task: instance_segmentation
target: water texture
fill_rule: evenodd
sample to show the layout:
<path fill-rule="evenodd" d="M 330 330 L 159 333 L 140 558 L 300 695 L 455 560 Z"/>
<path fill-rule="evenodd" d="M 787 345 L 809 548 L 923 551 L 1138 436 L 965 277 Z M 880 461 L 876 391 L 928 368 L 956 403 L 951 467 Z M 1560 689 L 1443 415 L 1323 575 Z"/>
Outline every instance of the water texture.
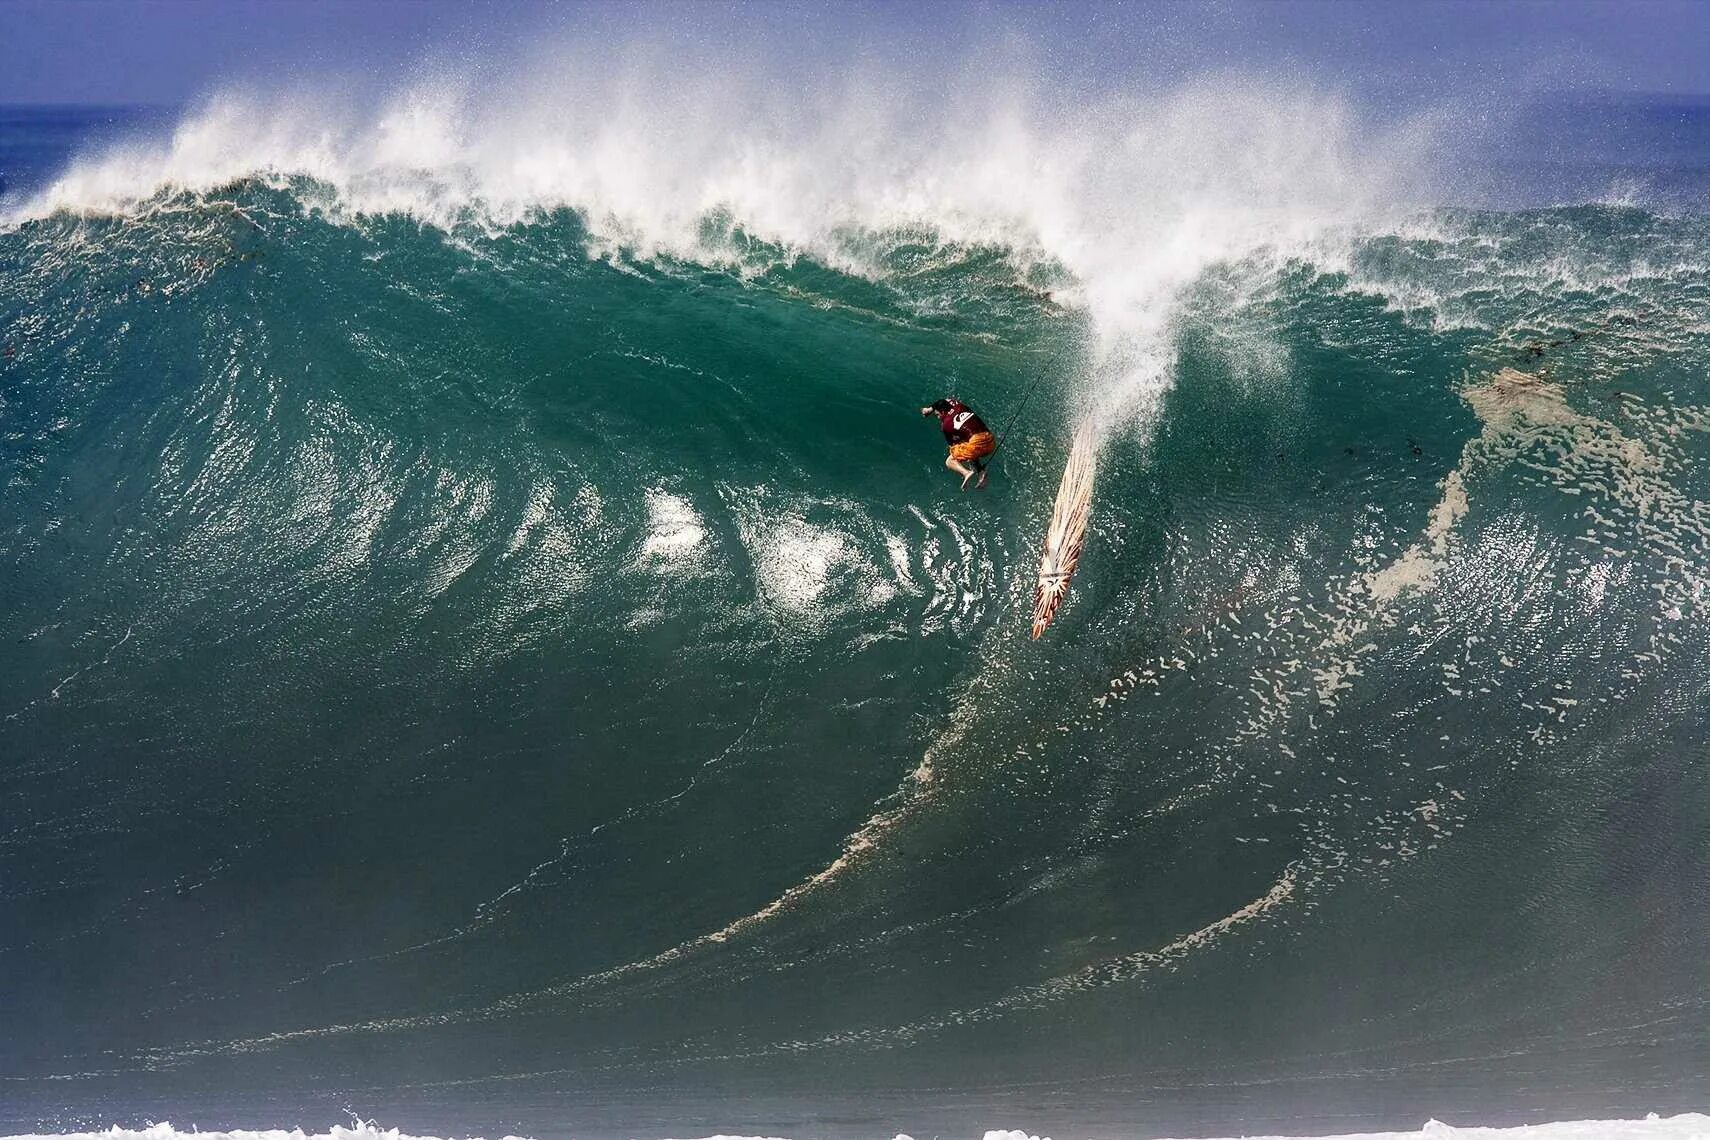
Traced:
<path fill-rule="evenodd" d="M 228 99 L 116 129 L 94 111 L 5 112 L 9 184 L 0 204 L 0 1130 L 63 1133 L 119 1121 L 322 1127 L 344 1110 L 436 1135 L 966 1135 L 1000 1123 L 1094 1135 L 1415 1129 L 1428 1117 L 1492 1124 L 1689 1111 L 1710 1097 L 1710 724 L 1710 218 L 1621 174 L 1607 194 L 1452 205 L 1423 127 L 1373 129 L 1337 100 L 1301 90 L 1197 85 L 1069 124 L 1039 108 L 709 127 L 731 102 L 573 102 L 576 114 L 491 119 L 475 94 L 423 88 L 367 111 Z M 1072 438 L 1096 438 L 1098 481 L 1085 553 L 1066 603 L 1041 641 L 1027 636 L 1039 545 Z M 1009 431 L 986 493 L 960 494 L 919 406 L 949 390 Z"/>

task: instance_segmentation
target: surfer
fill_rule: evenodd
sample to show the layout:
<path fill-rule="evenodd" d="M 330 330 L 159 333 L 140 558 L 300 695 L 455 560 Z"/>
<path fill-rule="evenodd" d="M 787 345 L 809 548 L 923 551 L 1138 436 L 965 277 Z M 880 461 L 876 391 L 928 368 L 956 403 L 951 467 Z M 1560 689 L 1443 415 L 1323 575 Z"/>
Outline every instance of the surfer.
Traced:
<path fill-rule="evenodd" d="M 962 489 L 966 490 L 970 481 L 978 474 L 976 489 L 983 489 L 988 478 L 983 460 L 997 449 L 995 437 L 976 413 L 956 399 L 945 397 L 920 410 L 922 417 L 938 415 L 945 439 L 949 445 L 949 453 L 945 463 L 947 468 L 963 476 Z"/>

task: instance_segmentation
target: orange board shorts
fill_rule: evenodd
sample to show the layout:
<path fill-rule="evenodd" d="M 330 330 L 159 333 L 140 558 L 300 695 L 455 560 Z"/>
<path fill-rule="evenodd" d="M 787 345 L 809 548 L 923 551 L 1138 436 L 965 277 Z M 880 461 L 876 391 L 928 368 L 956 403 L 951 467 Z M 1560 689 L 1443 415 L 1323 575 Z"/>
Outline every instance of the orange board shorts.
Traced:
<path fill-rule="evenodd" d="M 971 462 L 991 455 L 996 449 L 995 436 L 989 431 L 977 433 L 964 442 L 949 446 L 949 457 L 959 462 Z"/>

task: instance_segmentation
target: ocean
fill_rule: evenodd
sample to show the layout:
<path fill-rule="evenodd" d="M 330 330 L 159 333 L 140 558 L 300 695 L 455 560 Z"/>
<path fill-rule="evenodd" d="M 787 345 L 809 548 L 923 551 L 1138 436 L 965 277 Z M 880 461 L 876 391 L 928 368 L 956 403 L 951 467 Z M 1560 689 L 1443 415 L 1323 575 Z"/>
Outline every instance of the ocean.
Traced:
<path fill-rule="evenodd" d="M 730 91 L 509 100 L 424 83 L 366 103 L 217 95 L 188 108 L 3 108 L 0 124 L 0 1134 L 70 1135 L 154 1124 L 366 1135 L 925 1137 L 1330 1134 L 1557 1122 L 1535 1136 L 1704 1136 L 1710 1096 L 1710 105 L 1666 99 L 1547 105 L 1548 146 L 1456 146 L 1453 124 L 1373 120 L 1345 98 L 1284 83 L 1206 81 L 1074 112 L 1001 99 L 899 109 L 878 97 L 791 118 Z M 1041 541 L 1072 438 L 1097 440 L 1097 484 L 1081 567 L 1045 636 L 1027 636 Z M 987 491 L 961 493 L 922 405 L 953 392 L 1005 433 Z"/>

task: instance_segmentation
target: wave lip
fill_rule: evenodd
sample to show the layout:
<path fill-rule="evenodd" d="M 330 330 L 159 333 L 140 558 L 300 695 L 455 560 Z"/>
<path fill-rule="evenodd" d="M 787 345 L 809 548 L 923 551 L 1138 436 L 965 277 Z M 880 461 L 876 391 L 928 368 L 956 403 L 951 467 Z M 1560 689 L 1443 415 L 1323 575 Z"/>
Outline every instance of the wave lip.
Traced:
<path fill-rule="evenodd" d="M 1375 136 L 1346 103 L 1316 90 L 1238 75 L 1208 77 L 1160 97 L 1065 109 L 1014 93 L 1036 85 L 997 75 L 969 82 L 947 104 L 896 85 L 872 89 L 852 77 L 820 107 L 782 107 L 767 83 L 644 73 L 588 77 L 581 86 L 554 86 L 538 75 L 489 92 L 461 77 L 442 77 L 403 86 L 379 103 L 229 89 L 211 97 L 171 129 L 82 154 L 11 219 L 131 213 L 164 195 L 208 193 L 249 180 L 301 185 L 331 217 L 398 214 L 447 228 L 470 222 L 512 224 L 557 208 L 580 211 L 595 239 L 640 253 L 719 261 L 730 256 L 712 218 L 726 218 L 746 235 L 848 270 L 881 276 L 884 269 L 845 240 L 850 233 L 925 229 L 947 244 L 1010 249 L 1020 260 L 1058 263 L 1078 282 L 1102 334 L 1155 333 L 1166 315 L 1157 310 L 1207 262 L 1273 243 L 1292 244 L 1392 203 L 1417 179 L 1425 150 L 1409 132 Z"/>

